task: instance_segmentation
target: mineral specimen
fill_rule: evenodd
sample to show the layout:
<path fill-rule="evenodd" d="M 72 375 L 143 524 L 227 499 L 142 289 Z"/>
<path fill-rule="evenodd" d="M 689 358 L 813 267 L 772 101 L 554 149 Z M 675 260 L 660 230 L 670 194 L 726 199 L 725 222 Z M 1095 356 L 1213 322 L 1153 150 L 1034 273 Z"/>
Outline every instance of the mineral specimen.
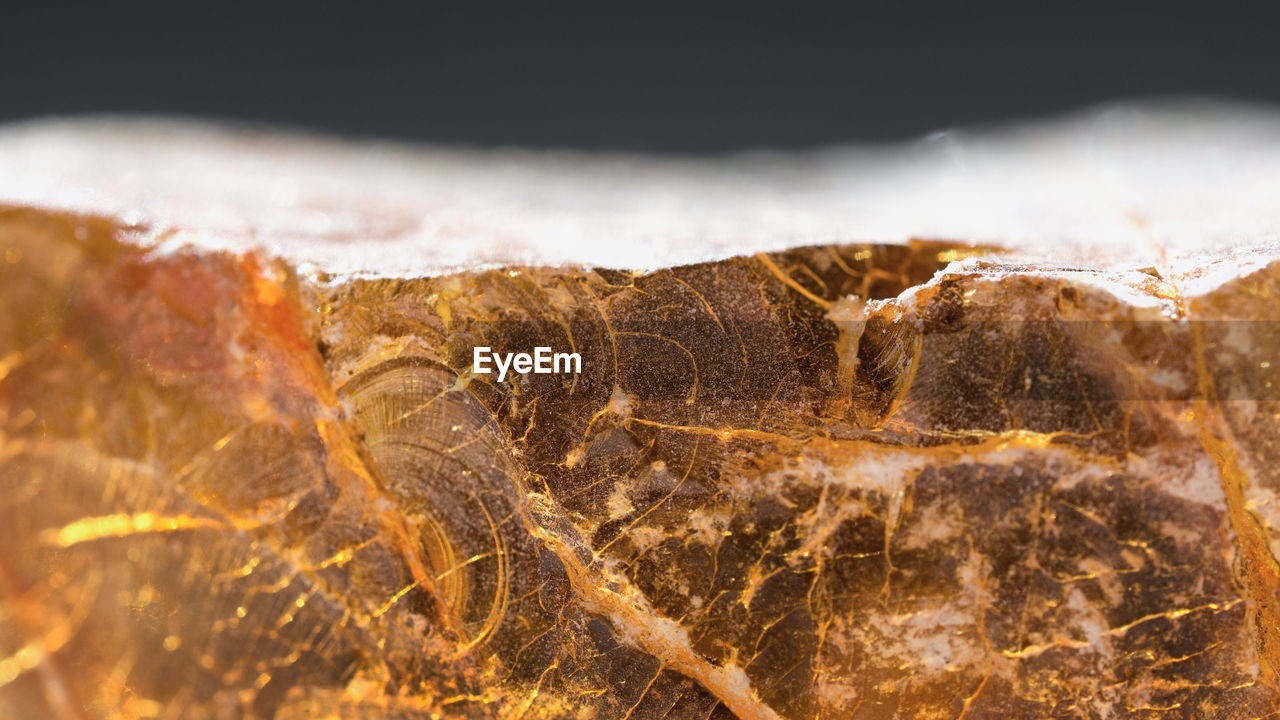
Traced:
<path fill-rule="evenodd" d="M 451 153 L 168 124 L 86 121 L 21 125 L 0 133 L 0 527 L 0 717 L 37 718 L 1259 718 L 1280 715 L 1280 245 L 1268 231 L 1280 226 L 1280 120 L 1266 114 L 1119 110 L 1049 129 L 905 148 L 701 162 Z M 542 351 L 581 359 L 535 372 Z"/>

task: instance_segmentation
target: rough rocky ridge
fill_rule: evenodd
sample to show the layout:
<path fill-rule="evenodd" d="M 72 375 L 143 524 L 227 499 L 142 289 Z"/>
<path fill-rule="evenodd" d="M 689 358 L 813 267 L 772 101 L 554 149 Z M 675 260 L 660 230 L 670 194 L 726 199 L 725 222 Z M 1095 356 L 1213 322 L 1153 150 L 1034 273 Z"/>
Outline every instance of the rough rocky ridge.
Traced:
<path fill-rule="evenodd" d="M 243 233 L 176 210 L 134 217 L 82 172 L 44 198 L 11 193 L 0 220 L 0 711 L 16 717 L 539 718 L 1265 718 L 1280 712 L 1280 479 L 1279 246 L 1267 236 L 1168 240 L 1152 229 L 1141 247 L 1088 254 L 1074 244 L 1055 254 L 1047 237 L 842 238 L 763 248 L 710 244 L 705 257 L 643 267 L 514 263 L 496 230 L 469 270 L 423 260 L 417 274 L 335 271 L 276 225 Z M 474 346 L 515 353 L 545 345 L 582 354 L 582 373 L 512 376 L 503 384 L 469 367 Z M 0 188 L 34 177 L 43 153 L 55 168 L 80 164 L 49 152 L 59 137 L 78 153 L 95 129 L 12 130 L 0 156 L 29 158 Z M 117 198 L 144 197 L 166 160 L 159 152 Z M 311 240 L 360 254 L 359 226 Z M 195 184 L 215 207 L 234 207 L 238 190 Z M 342 205 L 342 177 L 308 185 Z M 539 206 L 534 190 L 511 201 Z M 295 206 L 272 221 L 305 217 Z M 703 197 L 722 191 L 703 177 Z M 799 198 L 798 216 L 819 206 Z"/>

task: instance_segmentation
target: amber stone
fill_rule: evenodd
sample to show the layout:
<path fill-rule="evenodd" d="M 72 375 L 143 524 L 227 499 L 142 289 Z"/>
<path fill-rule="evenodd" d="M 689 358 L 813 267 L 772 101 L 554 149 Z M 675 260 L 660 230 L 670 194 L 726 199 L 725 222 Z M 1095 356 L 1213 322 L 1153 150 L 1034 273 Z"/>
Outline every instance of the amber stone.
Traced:
<path fill-rule="evenodd" d="M 1212 118 L 1152 115 L 1126 130 L 1109 116 L 1006 140 L 977 137 L 960 185 L 934 182 L 956 150 L 713 161 L 477 155 L 181 126 L 90 122 L 33 124 L 0 132 L 0 467 L 0 716 L 19 718 L 741 718 L 1263 718 L 1280 714 L 1280 247 L 1272 237 L 1228 213 L 1280 178 L 1275 118 L 1232 114 Z M 1100 146 L 1153 188 L 1123 199 L 1148 214 L 1100 217 L 1089 186 L 1078 209 L 1007 223 L 997 213 L 1051 205 L 1038 191 L 1114 177 L 1112 165 L 1065 177 L 1056 157 L 1089 158 Z M 581 354 L 582 372 L 494 376 L 471 367 L 476 346 L 507 354 L 547 347 Z M 840 198 L 880 178 L 905 199 L 860 226 Z M 1191 160 L 1210 137 L 1236 159 L 1188 178 L 1141 165 L 1152 156 Z M 990 199 L 991 234 L 976 233 L 956 195 Z M 1188 225 L 1185 197 L 1217 173 L 1253 184 L 1214 186 Z"/>

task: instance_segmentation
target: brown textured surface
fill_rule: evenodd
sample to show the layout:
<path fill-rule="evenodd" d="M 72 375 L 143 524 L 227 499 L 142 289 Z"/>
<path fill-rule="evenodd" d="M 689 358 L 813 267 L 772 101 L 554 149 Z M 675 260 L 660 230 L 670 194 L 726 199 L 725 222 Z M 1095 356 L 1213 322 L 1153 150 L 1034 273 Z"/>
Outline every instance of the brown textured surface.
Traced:
<path fill-rule="evenodd" d="M 0 717 L 557 718 L 1263 718 L 1279 712 L 1278 430 L 1277 252 L 1207 256 L 1167 269 L 1090 270 L 1007 264 L 985 250 L 946 243 L 812 247 L 647 272 L 514 267 L 421 279 L 311 280 L 264 254 L 138 248 L 135 229 L 96 218 L 12 207 L 0 211 Z M 502 385 L 468 372 L 473 345 L 514 352 L 542 344 L 583 353 L 580 376 L 526 375 Z"/>

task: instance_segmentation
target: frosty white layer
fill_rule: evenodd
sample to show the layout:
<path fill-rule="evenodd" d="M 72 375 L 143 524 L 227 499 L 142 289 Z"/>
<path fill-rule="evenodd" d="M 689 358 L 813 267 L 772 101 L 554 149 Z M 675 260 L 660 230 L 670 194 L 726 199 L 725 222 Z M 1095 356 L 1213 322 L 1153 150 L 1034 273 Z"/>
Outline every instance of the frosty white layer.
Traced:
<path fill-rule="evenodd" d="M 1038 258 L 1075 265 L 1158 266 L 1199 250 L 1276 246 L 1280 220 L 1280 111 L 1206 104 L 1116 106 L 1060 121 L 981 133 L 942 133 L 916 143 L 702 160 L 514 151 L 468 151 L 330 139 L 178 121 L 106 118 L 39 121 L 0 129 L 0 202 L 92 212 L 140 223 L 140 241 L 165 247 L 264 248 L 303 266 L 333 273 L 414 276 L 497 264 L 586 265 L 647 269 L 808 244 L 928 237 L 1001 244 Z"/>

